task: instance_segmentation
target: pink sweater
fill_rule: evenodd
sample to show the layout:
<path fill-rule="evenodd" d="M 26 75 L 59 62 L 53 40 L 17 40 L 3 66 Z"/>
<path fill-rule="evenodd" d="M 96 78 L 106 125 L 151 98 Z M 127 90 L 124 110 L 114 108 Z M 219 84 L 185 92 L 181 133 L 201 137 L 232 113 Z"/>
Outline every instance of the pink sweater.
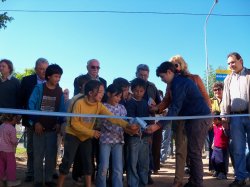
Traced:
<path fill-rule="evenodd" d="M 1 125 L 0 126 L 0 151 L 7 152 L 15 152 L 16 147 L 18 143 L 18 141 L 16 135 L 16 131 L 15 127 L 12 124 L 4 123 Z"/>

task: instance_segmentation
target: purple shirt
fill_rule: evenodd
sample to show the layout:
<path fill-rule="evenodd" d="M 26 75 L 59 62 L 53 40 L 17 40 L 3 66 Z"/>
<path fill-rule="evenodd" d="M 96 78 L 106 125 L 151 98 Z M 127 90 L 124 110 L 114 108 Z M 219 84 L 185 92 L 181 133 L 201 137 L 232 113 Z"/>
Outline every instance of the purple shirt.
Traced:
<path fill-rule="evenodd" d="M 7 152 L 15 152 L 16 147 L 18 143 L 18 141 L 16 135 L 16 131 L 15 127 L 11 124 L 3 123 L 4 124 L 0 125 L 0 151 Z"/>
<path fill-rule="evenodd" d="M 101 126 L 101 130 L 100 143 L 105 143 L 109 144 L 114 143 L 124 143 L 124 139 L 123 132 L 124 134 L 123 128 L 117 125 L 112 125 L 112 123 L 106 120 L 103 120 L 103 122 Z M 127 114 L 127 112 L 124 106 L 120 104 L 114 106 L 107 103 L 104 103 L 104 104 L 114 115 L 119 116 L 126 116 Z"/>

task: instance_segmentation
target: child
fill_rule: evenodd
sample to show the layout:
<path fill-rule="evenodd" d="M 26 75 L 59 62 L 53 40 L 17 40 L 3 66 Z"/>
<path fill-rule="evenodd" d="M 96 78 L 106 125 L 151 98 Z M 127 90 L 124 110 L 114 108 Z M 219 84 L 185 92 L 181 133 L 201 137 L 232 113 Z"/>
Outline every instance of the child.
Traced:
<path fill-rule="evenodd" d="M 57 143 L 57 135 L 60 131 L 60 126 L 63 122 L 62 118 L 55 116 L 32 116 L 32 125 L 34 128 L 33 140 L 34 158 L 34 179 L 35 187 L 43 187 L 43 173 L 45 173 L 45 185 L 49 187 L 55 186 L 55 183 L 52 182 L 52 178 L 56 163 Z M 29 110 L 36 110 L 54 112 L 65 112 L 64 98 L 62 89 L 58 84 L 62 75 L 63 71 L 60 66 L 56 64 L 52 64 L 47 67 L 45 74 L 46 83 L 36 85 L 30 97 L 29 102 Z M 45 157 L 45 172 L 43 170 L 43 161 Z"/>
<path fill-rule="evenodd" d="M 0 185 L 4 186 L 3 185 L 3 181 L 6 177 L 7 181 L 7 186 L 9 187 L 13 186 L 17 186 L 21 184 L 21 180 L 16 180 L 16 165 L 15 152 L 18 141 L 16 135 L 16 130 L 14 126 L 17 122 L 18 120 L 16 115 L 10 114 L 2 114 L 1 119 L 3 122 L 2 126 L 1 124 L 0 127 Z"/>
<path fill-rule="evenodd" d="M 220 180 L 224 179 L 227 179 L 228 163 L 229 156 L 228 151 L 229 139 L 228 134 L 224 128 L 221 122 L 221 118 L 219 117 L 215 117 L 213 121 L 214 139 L 214 141 L 212 147 L 213 150 L 211 159 L 214 167 L 215 168 L 215 172 L 214 177 L 218 177 L 216 178 Z M 221 113 L 217 111 L 214 112 L 215 115 L 219 115 Z"/>
<path fill-rule="evenodd" d="M 149 162 L 149 146 L 150 136 L 144 132 L 142 132 L 141 136 L 136 135 L 128 137 L 127 164 L 127 170 L 128 186 L 132 187 L 139 186 L 145 186 L 148 184 Z M 128 101 L 127 106 L 127 112 L 129 117 L 149 117 L 150 113 L 149 114 L 149 109 L 147 101 L 143 98 L 146 88 L 146 83 L 143 79 L 139 78 L 135 78 L 135 79 L 131 81 L 131 89 L 133 93 L 132 98 Z"/>
<path fill-rule="evenodd" d="M 93 129 L 96 119 L 93 117 L 80 117 L 71 117 L 71 122 L 66 128 L 65 143 L 64 147 L 65 151 L 62 161 L 59 167 L 60 174 L 57 187 L 62 187 L 66 176 L 69 172 L 72 163 L 77 149 L 79 145 L 83 143 L 82 148 L 83 174 L 85 177 L 86 187 L 91 187 L 91 176 L 93 169 L 91 158 L 92 146 L 92 138 L 98 139 L 101 135 L 100 131 L 94 130 Z M 91 114 L 114 115 L 101 103 L 104 93 L 104 87 L 102 83 L 96 80 L 91 80 L 87 82 L 84 89 L 85 97 L 76 101 L 72 112 L 76 114 Z M 107 118 L 112 124 L 116 124 L 124 128 L 132 129 L 134 133 L 137 133 L 138 129 L 137 125 L 128 125 L 127 121 L 121 119 Z"/>
<path fill-rule="evenodd" d="M 111 163 L 112 161 L 112 186 L 123 186 L 122 178 L 123 170 L 123 159 L 122 159 L 124 139 L 123 132 L 124 132 L 122 128 L 116 125 L 112 125 L 109 121 L 104 121 L 101 127 L 101 135 L 99 140 L 100 144 L 99 146 L 100 154 L 99 166 L 97 176 L 97 182 L 96 187 L 106 187 L 106 175 L 109 168 L 109 164 L 110 154 L 112 154 Z M 108 108 L 110 112 L 117 116 L 126 116 L 127 112 L 124 106 L 119 103 L 121 99 L 122 95 L 122 90 L 118 88 L 114 84 L 110 84 L 106 90 L 107 96 L 107 102 L 103 104 Z"/>

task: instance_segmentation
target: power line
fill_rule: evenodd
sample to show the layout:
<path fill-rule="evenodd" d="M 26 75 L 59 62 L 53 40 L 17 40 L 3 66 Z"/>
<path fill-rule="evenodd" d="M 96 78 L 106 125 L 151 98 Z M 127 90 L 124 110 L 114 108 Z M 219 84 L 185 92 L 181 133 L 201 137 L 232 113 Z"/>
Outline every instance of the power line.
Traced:
<path fill-rule="evenodd" d="M 195 16 L 207 16 L 207 14 L 205 13 L 197 13 L 179 12 L 166 12 L 148 11 L 122 11 L 104 10 L 37 10 L 19 9 L 10 9 L 8 10 L 0 10 L 0 11 L 9 12 L 17 12 L 36 13 L 101 13 L 120 14 L 147 14 L 166 15 L 178 15 Z M 211 14 L 211 16 L 231 17 L 249 17 L 250 15 L 250 14 Z"/>

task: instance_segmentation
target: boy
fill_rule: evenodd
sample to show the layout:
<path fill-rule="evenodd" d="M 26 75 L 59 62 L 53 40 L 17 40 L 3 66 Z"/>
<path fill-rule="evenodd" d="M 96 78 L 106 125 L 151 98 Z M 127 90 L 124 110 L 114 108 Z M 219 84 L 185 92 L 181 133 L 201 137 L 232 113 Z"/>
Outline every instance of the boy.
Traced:
<path fill-rule="evenodd" d="M 33 140 L 34 158 L 34 179 L 35 187 L 43 187 L 43 161 L 45 157 L 45 185 L 48 187 L 56 186 L 52 181 L 52 177 L 54 170 L 56 162 L 57 145 L 57 133 L 60 132 L 60 125 L 63 121 L 62 118 L 55 116 L 36 116 L 32 116 L 32 125 L 34 128 Z M 65 111 L 63 91 L 59 84 L 60 79 L 63 72 L 62 68 L 58 64 L 53 64 L 48 66 L 46 70 L 45 76 L 46 82 L 42 84 L 38 84 L 34 89 L 29 100 L 29 110 L 36 110 L 54 112 L 63 112 Z"/>
<path fill-rule="evenodd" d="M 141 186 L 146 186 L 148 183 L 149 161 L 149 141 L 151 137 L 147 134 L 143 132 L 143 128 L 142 127 L 140 135 L 128 136 L 127 145 L 127 168 L 128 186 L 132 187 Z M 146 88 L 146 83 L 143 79 L 139 78 L 135 78 L 135 79 L 131 81 L 131 89 L 133 93 L 132 97 L 127 103 L 126 110 L 127 108 L 127 116 L 132 117 L 149 117 L 149 110 L 147 101 L 143 98 Z"/>

